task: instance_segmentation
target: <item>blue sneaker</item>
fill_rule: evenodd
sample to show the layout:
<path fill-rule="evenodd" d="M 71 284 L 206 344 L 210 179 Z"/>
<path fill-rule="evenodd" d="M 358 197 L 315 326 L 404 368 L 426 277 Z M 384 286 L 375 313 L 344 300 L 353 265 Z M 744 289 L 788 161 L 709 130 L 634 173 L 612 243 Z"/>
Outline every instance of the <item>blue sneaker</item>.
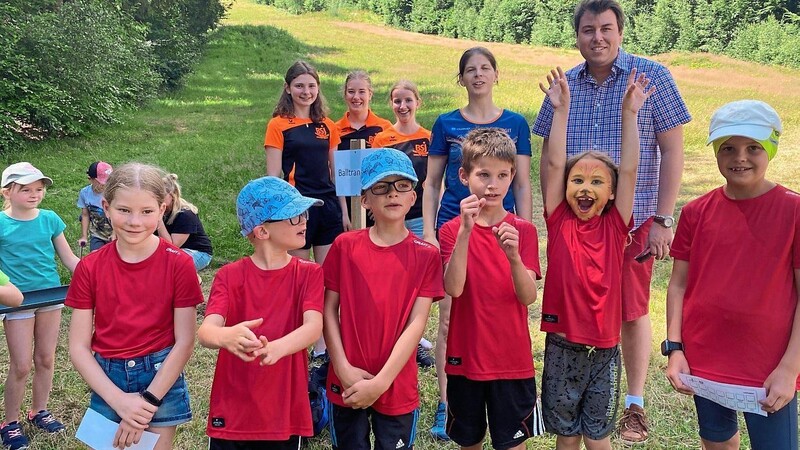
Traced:
<path fill-rule="evenodd" d="M 446 432 L 446 422 L 447 416 L 446 403 L 443 402 L 439 402 L 437 408 L 435 416 L 434 423 L 430 431 L 431 434 L 434 439 L 444 441 L 449 441 L 450 439 Z"/>
<path fill-rule="evenodd" d="M 41 410 L 35 414 L 31 411 L 28 414 L 28 421 L 36 427 L 49 433 L 58 433 L 64 430 L 65 426 L 60 422 L 47 410 Z"/>
<path fill-rule="evenodd" d="M 29 442 L 27 438 L 23 433 L 18 421 L 15 421 L 7 424 L 4 423 L 0 429 L 0 435 L 2 438 L 2 444 L 12 450 L 20 450 L 29 448 Z"/>

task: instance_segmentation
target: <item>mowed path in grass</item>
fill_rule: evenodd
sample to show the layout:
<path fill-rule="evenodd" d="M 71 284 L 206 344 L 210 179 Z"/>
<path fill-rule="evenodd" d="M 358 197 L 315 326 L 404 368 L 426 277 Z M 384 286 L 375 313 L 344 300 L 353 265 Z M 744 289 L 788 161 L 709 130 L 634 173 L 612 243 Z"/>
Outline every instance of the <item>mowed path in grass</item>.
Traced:
<path fill-rule="evenodd" d="M 464 49 L 480 43 L 409 33 L 377 25 L 374 17 L 342 10 L 335 16 L 327 14 L 292 15 L 245 0 L 237 1 L 183 90 L 160 98 L 125 118 L 124 123 L 99 130 L 83 138 L 33 144 L 20 151 L 0 155 L 3 165 L 22 160 L 32 161 L 55 181 L 41 207 L 55 210 L 68 223 L 67 239 L 74 243 L 80 232 L 75 204 L 79 188 L 86 184 L 85 167 L 98 158 L 116 165 L 128 161 L 151 162 L 179 174 L 186 198 L 200 207 L 200 215 L 216 249 L 212 269 L 203 272 L 206 293 L 216 267 L 249 253 L 249 245 L 238 233 L 234 205 L 236 194 L 247 181 L 264 174 L 263 134 L 282 86 L 285 70 L 296 59 L 308 59 L 321 72 L 323 88 L 336 120 L 342 115 L 341 85 L 348 70 L 361 67 L 371 73 L 375 87 L 373 109 L 382 117 L 393 118 L 386 97 L 389 86 L 402 77 L 418 83 L 424 102 L 418 118 L 429 129 L 438 114 L 464 105 L 467 95 L 455 82 L 458 58 Z M 704 147 L 709 117 L 718 106 L 735 99 L 756 98 L 770 102 L 782 116 L 787 131 L 767 176 L 796 190 L 800 188 L 799 138 L 800 114 L 794 107 L 800 100 L 800 72 L 756 65 L 707 54 L 668 54 L 654 58 L 669 66 L 695 120 L 686 126 L 686 166 L 680 204 L 722 183 L 709 147 Z M 643 448 L 698 448 L 691 399 L 673 393 L 662 377 L 664 359 L 657 355 L 655 344 L 664 337 L 664 294 L 670 263 L 658 263 L 653 293 L 654 350 L 647 396 L 652 425 L 652 439 Z M 552 66 L 571 67 L 581 61 L 578 51 L 489 43 L 500 64 L 500 85 L 494 89 L 496 104 L 523 113 L 532 124 L 543 97 L 537 86 Z M 89 391 L 69 362 L 65 334 L 70 314 L 65 311 L 62 338 L 57 355 L 55 383 L 50 408 L 69 425 L 69 433 L 55 438 L 30 433 L 36 449 L 81 448 L 72 436 L 88 403 Z M 215 353 L 198 347 L 187 368 L 195 420 L 179 429 L 176 449 L 206 449 L 204 432 Z M 420 386 L 423 402 L 417 449 L 456 448 L 431 441 L 426 434 L 437 397 L 433 373 L 421 373 Z M 531 325 L 537 369 L 542 364 L 543 336 L 538 330 L 538 306 L 531 308 Z M 541 204 L 538 192 L 538 166 L 533 156 L 534 216 L 542 232 Z M 531 449 L 553 448 L 553 439 L 539 438 L 528 442 Z M 326 440 L 314 440 L 310 449 L 329 448 Z M 425 336 L 435 338 L 435 312 Z M 0 351 L 0 369 L 7 370 L 7 353 Z M 544 257 L 544 239 L 539 250 Z M 254 394 L 263 386 L 252 386 Z"/>

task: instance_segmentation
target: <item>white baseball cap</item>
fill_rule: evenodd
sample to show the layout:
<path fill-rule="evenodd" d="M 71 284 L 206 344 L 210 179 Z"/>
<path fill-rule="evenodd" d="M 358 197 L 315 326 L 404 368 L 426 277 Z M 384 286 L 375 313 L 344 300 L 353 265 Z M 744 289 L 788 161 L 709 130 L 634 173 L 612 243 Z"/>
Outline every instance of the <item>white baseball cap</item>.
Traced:
<path fill-rule="evenodd" d="M 8 166 L 2 173 L 2 187 L 4 188 L 13 183 L 24 185 L 32 183 L 36 181 L 42 180 L 45 186 L 50 186 L 53 182 L 51 178 L 47 177 L 38 169 L 28 162 L 20 162 Z"/>

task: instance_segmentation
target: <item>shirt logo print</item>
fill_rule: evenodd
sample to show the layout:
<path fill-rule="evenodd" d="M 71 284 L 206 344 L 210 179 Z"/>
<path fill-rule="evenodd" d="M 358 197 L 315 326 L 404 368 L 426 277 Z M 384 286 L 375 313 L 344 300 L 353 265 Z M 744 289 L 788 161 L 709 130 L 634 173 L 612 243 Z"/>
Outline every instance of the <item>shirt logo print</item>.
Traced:
<path fill-rule="evenodd" d="M 315 137 L 318 139 L 322 139 L 326 140 L 329 139 L 329 134 L 327 128 L 323 126 L 319 126 L 315 128 Z"/>
<path fill-rule="evenodd" d="M 414 156 L 425 157 L 429 156 L 428 155 L 428 148 L 426 143 L 421 143 L 423 144 L 416 144 L 413 153 Z"/>

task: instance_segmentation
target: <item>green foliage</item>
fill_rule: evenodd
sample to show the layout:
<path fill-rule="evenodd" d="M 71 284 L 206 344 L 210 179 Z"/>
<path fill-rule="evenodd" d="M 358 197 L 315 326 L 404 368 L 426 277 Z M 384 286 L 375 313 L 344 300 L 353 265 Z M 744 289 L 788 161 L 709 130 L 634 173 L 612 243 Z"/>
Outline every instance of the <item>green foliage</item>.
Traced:
<path fill-rule="evenodd" d="M 216 27 L 225 12 L 226 5 L 219 0 L 119 0 L 110 2 L 102 0 L 9 0 L 0 4 L 0 136 L 0 150 L 15 146 L 24 138 L 42 138 L 81 134 L 97 124 L 118 122 L 123 110 L 136 106 L 154 95 L 159 87 L 176 88 L 197 61 L 208 32 Z"/>
<path fill-rule="evenodd" d="M 477 22 L 479 15 L 479 11 L 483 6 L 483 0 L 455 0 L 452 8 L 454 12 L 444 24 L 444 34 L 451 37 L 466 39 L 474 39 L 477 31 Z"/>
<path fill-rule="evenodd" d="M 575 32 L 573 28 L 572 21 L 575 5 L 574 0 L 537 0 L 534 9 L 535 18 L 533 22 L 530 40 L 531 44 L 558 47 L 569 47 L 574 45 L 575 41 Z"/>
<path fill-rule="evenodd" d="M 628 50 L 648 54 L 656 54 L 679 50 L 735 54 L 739 57 L 777 64 L 791 64 L 795 47 L 791 47 L 793 28 L 785 24 L 800 24 L 800 0 L 619 0 L 626 14 L 625 45 Z M 370 10 L 381 16 L 385 23 L 412 31 L 468 39 L 573 48 L 575 41 L 575 32 L 572 22 L 576 0 L 256 0 L 297 13 L 337 8 L 344 5 Z M 754 32 L 753 26 L 763 24 L 781 35 L 790 36 L 788 41 L 778 43 L 777 48 L 759 50 L 757 59 L 747 52 L 728 48 L 746 28 L 749 36 L 768 33 L 761 28 Z M 762 40 L 771 38 L 763 35 Z"/>
<path fill-rule="evenodd" d="M 200 53 L 207 33 L 215 28 L 225 11 L 225 7 L 217 0 L 123 0 L 122 7 L 125 11 L 130 11 L 136 21 L 147 26 L 147 39 L 151 45 L 156 59 L 156 69 L 163 79 L 166 87 L 170 90 L 180 86 L 184 76 L 189 73 Z"/>
<path fill-rule="evenodd" d="M 4 112 L 0 145 L 7 147 L 21 135 L 40 137 L 80 134 L 93 124 L 115 122 L 121 110 L 135 105 L 154 94 L 159 81 L 151 69 L 153 61 L 144 37 L 143 28 L 118 9 L 104 7 L 99 0 L 75 0 L 55 10 L 31 16 L 26 21 L 15 21 L 5 14 L 19 13 L 12 7 L 4 7 L 4 20 L 11 32 L 3 35 L 3 51 L 0 69 L 3 73 L 3 88 L 0 92 L 0 104 Z"/>
<path fill-rule="evenodd" d="M 452 12 L 453 4 L 453 0 L 413 0 L 412 9 L 409 15 L 409 30 L 427 34 L 444 34 L 444 25 L 449 19 Z"/>
<path fill-rule="evenodd" d="M 800 68 L 800 24 L 793 23 L 789 24 L 779 22 L 770 16 L 765 22 L 749 24 L 745 26 L 727 48 L 726 53 L 735 58 L 746 59 L 769 64 L 779 64 L 796 68 Z"/>

